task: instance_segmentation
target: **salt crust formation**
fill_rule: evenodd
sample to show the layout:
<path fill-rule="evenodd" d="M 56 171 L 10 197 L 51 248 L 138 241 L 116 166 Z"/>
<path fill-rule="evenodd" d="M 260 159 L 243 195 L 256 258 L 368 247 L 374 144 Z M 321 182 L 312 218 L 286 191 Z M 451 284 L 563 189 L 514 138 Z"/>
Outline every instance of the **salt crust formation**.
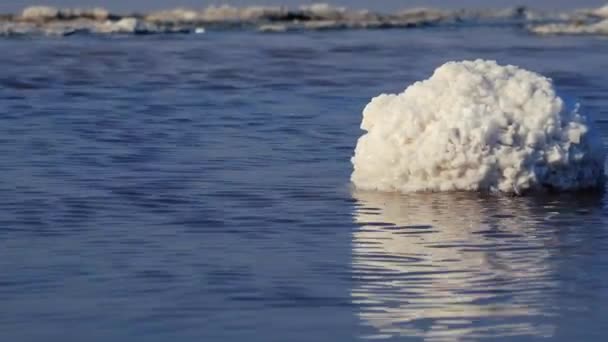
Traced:
<path fill-rule="evenodd" d="M 352 161 L 354 168 L 351 179 L 357 188 L 367 190 L 411 192 L 428 191 L 483 191 L 521 194 L 530 190 L 574 190 L 599 187 L 603 184 L 604 166 L 604 149 L 590 118 L 580 113 L 578 105 L 569 106 L 557 95 L 551 80 L 538 74 L 511 65 L 502 66 L 493 61 L 476 60 L 474 61 L 450 62 L 438 68 L 429 79 L 413 84 L 400 94 L 383 94 L 374 98 L 364 109 L 361 127 L 366 133 L 359 139 Z"/>
<path fill-rule="evenodd" d="M 21 13 L 0 15 L 0 35 L 71 35 L 77 33 L 104 34 L 113 33 L 145 34 L 156 33 L 198 33 L 212 29 L 241 28 L 255 29 L 264 32 L 278 32 L 298 30 L 373 29 L 396 28 L 412 28 L 436 25 L 450 25 L 461 23 L 495 22 L 497 21 L 540 25 L 554 22 L 568 24 L 575 19 L 587 23 L 591 23 L 606 15 L 607 9 L 580 10 L 572 13 L 557 13 L 537 11 L 522 7 L 493 10 L 465 9 L 461 10 L 442 10 L 430 8 L 415 8 L 388 13 L 331 6 L 321 3 L 291 8 L 280 6 L 258 6 L 236 7 L 227 5 L 211 6 L 201 9 L 178 8 L 145 13 L 116 14 L 102 8 L 73 8 L 63 9 L 46 6 L 33 6 L 25 8 Z"/>

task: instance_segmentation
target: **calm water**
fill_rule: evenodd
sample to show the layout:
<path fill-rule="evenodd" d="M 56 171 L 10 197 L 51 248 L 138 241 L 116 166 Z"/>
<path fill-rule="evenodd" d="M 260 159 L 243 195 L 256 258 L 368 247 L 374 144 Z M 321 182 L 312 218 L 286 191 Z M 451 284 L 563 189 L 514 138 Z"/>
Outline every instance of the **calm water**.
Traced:
<path fill-rule="evenodd" d="M 413 30 L 305 32 L 274 34 L 243 32 L 217 32 L 199 36 L 80 37 L 0 40 L 0 140 L 0 341 L 345 341 L 375 339 L 391 341 L 519 340 L 603 341 L 608 321 L 608 197 L 598 194 L 517 198 L 466 194 L 429 194 L 407 195 L 360 192 L 349 187 L 350 159 L 359 131 L 361 110 L 373 95 L 400 91 L 414 81 L 429 77 L 434 68 L 446 61 L 482 57 L 518 65 L 553 77 L 562 93 L 584 102 L 586 112 L 594 112 L 604 136 L 608 138 L 608 40 L 589 37 L 534 37 L 515 27 L 467 27 Z"/>

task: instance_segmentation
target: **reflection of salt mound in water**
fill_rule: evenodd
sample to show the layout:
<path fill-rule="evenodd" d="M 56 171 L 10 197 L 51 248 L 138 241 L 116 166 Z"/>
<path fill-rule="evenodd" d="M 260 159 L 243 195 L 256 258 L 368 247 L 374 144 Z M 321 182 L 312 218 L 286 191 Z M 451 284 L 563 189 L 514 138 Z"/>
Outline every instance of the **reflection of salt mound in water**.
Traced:
<path fill-rule="evenodd" d="M 374 335 L 386 337 L 407 336 L 432 341 L 457 341 L 520 336 L 551 336 L 554 330 L 552 317 L 558 304 L 560 285 L 557 240 L 563 233 L 563 222 L 576 222 L 581 219 L 576 210 L 602 207 L 601 198 L 574 196 L 556 198 L 485 196 L 480 194 L 463 192 L 431 194 L 425 193 L 406 194 L 362 191 L 355 190 L 352 196 L 357 202 L 353 220 L 361 226 L 353 235 L 353 270 L 356 281 L 352 293 L 353 300 L 360 305 L 359 317 L 365 324 L 374 328 Z"/>
<path fill-rule="evenodd" d="M 359 189 L 408 192 L 419 191 L 484 190 L 518 193 L 532 189 L 548 188 L 566 190 L 597 187 L 603 175 L 604 155 L 600 140 L 591 126 L 591 120 L 578 112 L 578 106 L 569 109 L 560 97 L 556 96 L 551 80 L 514 66 L 500 66 L 492 61 L 450 62 L 437 69 L 430 79 L 416 83 L 400 94 L 381 95 L 373 99 L 364 110 L 361 128 L 368 132 L 359 139 L 352 161 L 354 165 L 352 180 Z"/>

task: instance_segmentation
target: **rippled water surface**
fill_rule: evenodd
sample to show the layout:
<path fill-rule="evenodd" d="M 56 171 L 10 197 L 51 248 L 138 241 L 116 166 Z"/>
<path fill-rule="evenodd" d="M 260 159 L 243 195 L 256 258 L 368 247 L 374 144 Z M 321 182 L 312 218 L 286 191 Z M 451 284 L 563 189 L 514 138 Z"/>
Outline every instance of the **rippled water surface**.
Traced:
<path fill-rule="evenodd" d="M 416 80 L 428 78 L 435 67 L 452 59 L 488 58 L 534 70 L 553 78 L 563 95 L 583 101 L 585 111 L 594 113 L 604 137 L 608 137 L 608 40 L 590 37 L 535 37 L 516 27 L 487 26 L 401 30 L 301 32 L 270 34 L 225 31 L 196 36 L 164 36 L 36 38 L 0 39 L 0 113 L 3 119 L 0 128 L 0 341 L 345 341 L 375 339 L 394 341 L 516 340 L 603 341 L 608 323 L 608 199 L 603 194 L 576 194 L 518 198 L 456 193 L 407 195 L 359 192 L 349 186 L 350 158 L 358 136 L 361 110 L 371 97 L 383 92 L 398 92 Z"/>

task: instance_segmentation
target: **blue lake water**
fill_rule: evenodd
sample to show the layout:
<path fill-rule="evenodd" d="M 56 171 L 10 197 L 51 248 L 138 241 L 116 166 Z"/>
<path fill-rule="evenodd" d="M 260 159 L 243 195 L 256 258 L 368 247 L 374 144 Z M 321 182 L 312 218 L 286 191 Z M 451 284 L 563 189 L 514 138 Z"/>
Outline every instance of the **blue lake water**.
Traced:
<path fill-rule="evenodd" d="M 361 111 L 370 98 L 382 92 L 399 92 L 411 83 L 429 77 L 433 70 L 446 61 L 478 58 L 495 59 L 504 64 L 514 64 L 552 77 L 563 96 L 583 102 L 583 111 L 593 113 L 604 137 L 608 137 L 608 40 L 595 37 L 536 37 L 515 26 L 486 25 L 403 30 L 300 32 L 269 34 L 240 31 L 211 32 L 204 35 L 177 35 L 0 39 L 0 170 L 0 341 L 351 341 L 356 340 L 411 341 L 519 340 L 604 341 L 608 323 L 608 198 L 602 194 L 562 194 L 519 198 L 457 193 L 404 195 L 355 191 L 349 183 L 350 158 L 360 132 Z"/>

